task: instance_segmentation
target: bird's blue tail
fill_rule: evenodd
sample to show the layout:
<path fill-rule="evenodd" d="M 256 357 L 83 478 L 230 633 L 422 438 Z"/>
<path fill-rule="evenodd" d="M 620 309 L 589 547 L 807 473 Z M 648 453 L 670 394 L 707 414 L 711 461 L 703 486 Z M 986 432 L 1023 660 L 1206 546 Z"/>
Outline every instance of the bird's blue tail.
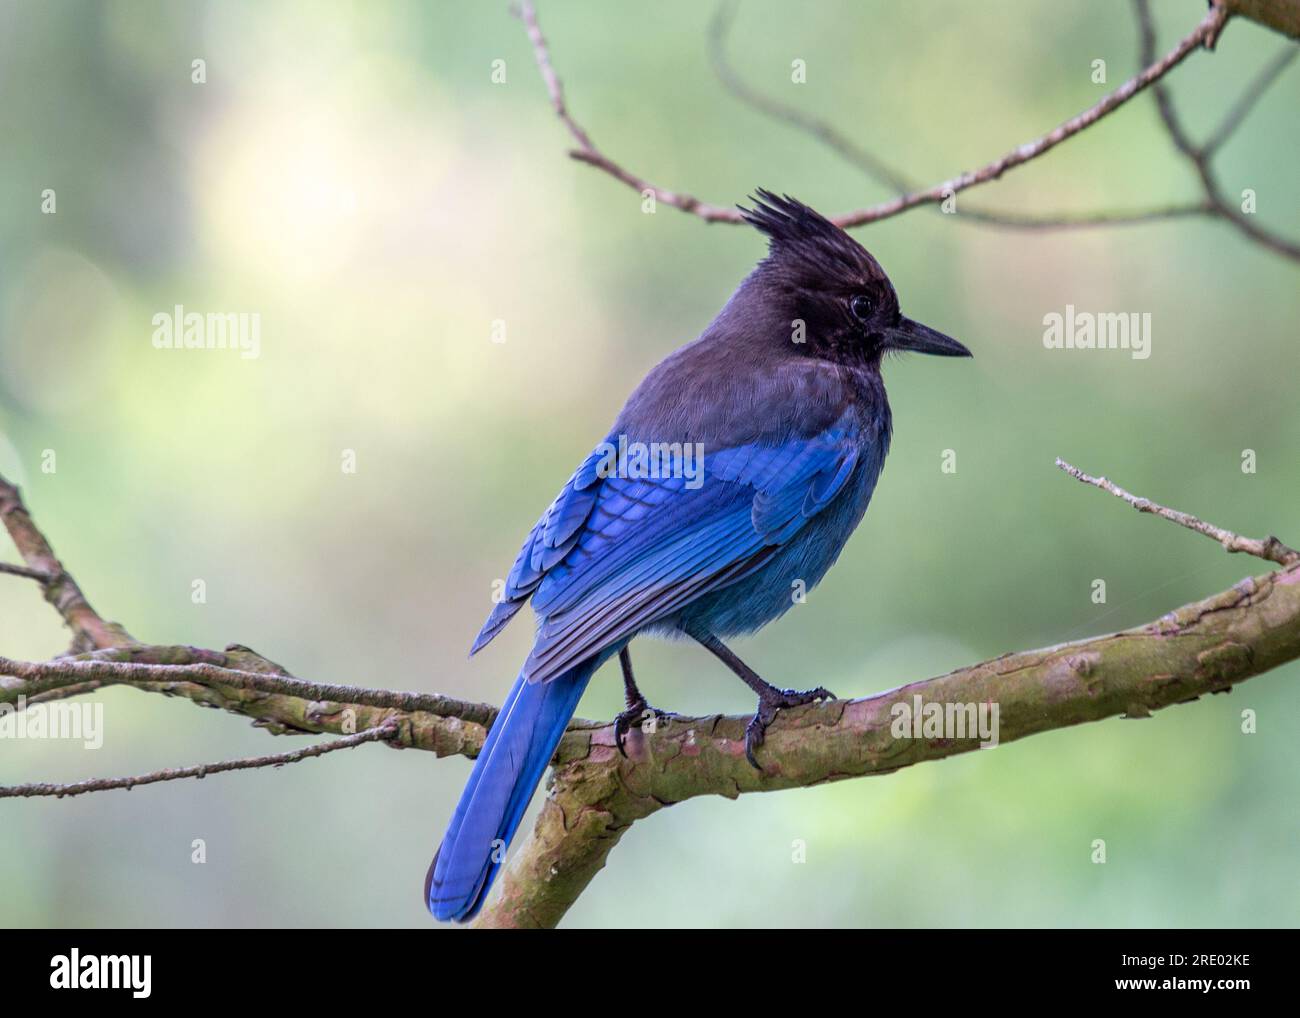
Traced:
<path fill-rule="evenodd" d="M 425 893 L 427 906 L 437 920 L 469 921 L 481 908 L 512 837 L 598 663 L 595 658 L 545 683 L 528 683 L 521 674 L 510 691 L 488 735 L 426 878 Z"/>

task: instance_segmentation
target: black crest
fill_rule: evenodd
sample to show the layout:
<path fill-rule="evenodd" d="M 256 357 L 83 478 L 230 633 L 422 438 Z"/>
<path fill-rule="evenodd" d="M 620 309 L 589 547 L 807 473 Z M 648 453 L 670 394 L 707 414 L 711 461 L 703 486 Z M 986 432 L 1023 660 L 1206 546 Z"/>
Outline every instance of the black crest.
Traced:
<path fill-rule="evenodd" d="M 751 199 L 756 207 L 752 209 L 738 206 L 744 219 L 769 237 L 769 262 L 781 268 L 802 273 L 828 275 L 856 281 L 879 281 L 887 278 L 874 258 L 845 231 L 808 206 L 787 195 L 779 196 L 765 189 L 758 189 Z"/>

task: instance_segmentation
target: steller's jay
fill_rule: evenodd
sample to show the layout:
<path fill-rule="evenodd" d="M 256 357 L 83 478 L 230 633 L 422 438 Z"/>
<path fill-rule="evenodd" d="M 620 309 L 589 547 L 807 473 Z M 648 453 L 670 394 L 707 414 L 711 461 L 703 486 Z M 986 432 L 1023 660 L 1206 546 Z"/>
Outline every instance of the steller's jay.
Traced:
<path fill-rule="evenodd" d="M 877 261 L 850 236 L 809 207 L 760 189 L 753 210 L 741 208 L 746 220 L 769 237 L 769 252 L 700 337 L 664 359 L 630 396 L 607 438 L 577 470 L 526 539 L 506 582 L 505 598 L 495 606 L 470 651 L 482 649 L 530 599 L 539 620 L 535 642 L 484 743 L 426 879 L 425 900 L 436 919 L 467 921 L 480 910 L 504 853 L 591 677 L 605 661 L 619 656 L 628 709 L 615 720 L 616 743 L 651 710 L 634 682 L 628 645 L 640 633 L 695 639 L 725 663 L 759 696 L 758 708 L 745 733 L 750 764 L 778 710 L 832 696 L 822 687 L 800 693 L 768 685 L 722 642 L 722 638 L 755 631 L 791 608 L 798 582 L 810 590 L 832 565 L 867 508 L 889 447 L 892 418 L 879 369 L 888 350 L 971 357 L 963 344 L 901 315 L 895 290 Z M 645 455 L 611 457 L 613 449 L 668 450 L 668 470 Z M 691 470 L 691 450 L 703 461 Z"/>

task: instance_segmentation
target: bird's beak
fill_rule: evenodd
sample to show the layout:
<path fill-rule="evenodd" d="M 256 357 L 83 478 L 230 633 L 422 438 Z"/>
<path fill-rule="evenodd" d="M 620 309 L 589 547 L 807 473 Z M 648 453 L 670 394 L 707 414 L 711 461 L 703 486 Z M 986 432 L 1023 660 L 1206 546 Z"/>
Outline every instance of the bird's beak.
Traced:
<path fill-rule="evenodd" d="M 905 351 L 952 357 L 973 357 L 971 351 L 955 339 L 910 319 L 903 317 L 895 327 L 889 330 L 886 335 L 886 344 L 889 348 Z"/>

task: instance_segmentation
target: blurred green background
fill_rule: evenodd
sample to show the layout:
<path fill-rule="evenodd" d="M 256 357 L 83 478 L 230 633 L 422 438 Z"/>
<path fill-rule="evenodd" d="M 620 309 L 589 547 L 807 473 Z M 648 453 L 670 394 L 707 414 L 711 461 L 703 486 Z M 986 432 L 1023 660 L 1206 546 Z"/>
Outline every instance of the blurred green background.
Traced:
<path fill-rule="evenodd" d="M 522 27 L 501 3 L 133 2 L 0 5 L 0 236 L 0 463 L 96 606 L 147 641 L 252 646 L 304 677 L 499 701 L 529 647 L 529 621 L 518 622 L 472 663 L 464 655 L 523 536 L 647 369 L 701 329 L 764 250 L 756 232 L 641 206 L 637 194 L 564 156 L 569 140 L 551 112 Z M 893 360 L 885 369 L 897 427 L 892 455 L 863 527 L 809 602 L 737 649 L 772 681 L 860 696 L 1001 653 L 1138 624 L 1264 568 L 1065 478 L 1054 456 L 1243 533 L 1300 541 L 1297 268 L 1219 224 L 1197 220 L 1085 232 L 1006 233 L 923 209 L 855 232 L 891 273 L 908 313 L 966 341 L 975 361 Z M 877 778 L 779 794 L 690 801 L 636 826 L 565 921 L 568 926 L 1295 925 L 1297 918 L 1298 665 L 1235 690 L 1138 721 L 1111 720 Z M 430 925 L 418 890 L 470 762 L 371 746 L 286 768 L 77 798 L 0 804 L 0 920 L 7 925 Z M 1091 104 L 1136 69 L 1132 10 L 1127 2 L 745 3 L 740 4 L 729 53 L 749 84 L 831 121 L 926 185 L 985 162 Z M 659 184 L 727 205 L 766 185 L 834 213 L 889 196 L 814 142 L 741 106 L 713 77 L 704 45 L 711 6 L 678 0 L 654 6 L 544 1 L 539 12 L 574 112 L 606 151 Z M 1151 97 L 1141 97 L 1096 128 L 968 200 L 1021 212 L 1129 208 L 1197 197 L 1195 178 L 1160 131 Z M 106 744 L 0 743 L 0 782 L 67 781 L 295 748 L 235 717 L 120 688 L 104 693 Z M 1295 171 L 1300 66 L 1290 68 L 1218 160 L 1226 191 L 1257 190 L 1260 222 L 1300 237 Z M 1243 21 L 1173 74 L 1173 93 L 1200 137 L 1285 40 Z M 639 642 L 638 672 L 653 703 L 684 712 L 752 711 L 750 693 L 698 648 Z M 1151 312 L 1153 356 L 1043 349 L 1043 316 L 1070 303 L 1082 310 Z M 261 355 L 153 349 L 151 317 L 174 306 L 262 314 Z M 67 636 L 30 582 L 0 576 L 0 654 L 39 660 L 63 651 Z M 1156 3 L 1162 53 L 1202 17 L 1201 0 Z M 581 716 L 610 717 L 622 704 L 617 669 L 606 668 L 579 706 Z M 1258 735 L 1240 733 L 1242 709 L 1258 711 Z M 807 84 L 790 83 L 794 58 L 807 61 Z M 1093 579 L 1106 579 L 1108 603 L 1091 603 Z M 57 214 L 40 213 L 44 189 L 57 191 Z M 190 862 L 194 838 L 207 843 L 207 864 Z M 193 59 L 206 60 L 207 83 L 191 83 Z M 1256 450 L 1257 473 L 1242 473 L 1242 449 Z M 1096 58 L 1107 60 L 1107 85 L 1090 80 Z"/>

